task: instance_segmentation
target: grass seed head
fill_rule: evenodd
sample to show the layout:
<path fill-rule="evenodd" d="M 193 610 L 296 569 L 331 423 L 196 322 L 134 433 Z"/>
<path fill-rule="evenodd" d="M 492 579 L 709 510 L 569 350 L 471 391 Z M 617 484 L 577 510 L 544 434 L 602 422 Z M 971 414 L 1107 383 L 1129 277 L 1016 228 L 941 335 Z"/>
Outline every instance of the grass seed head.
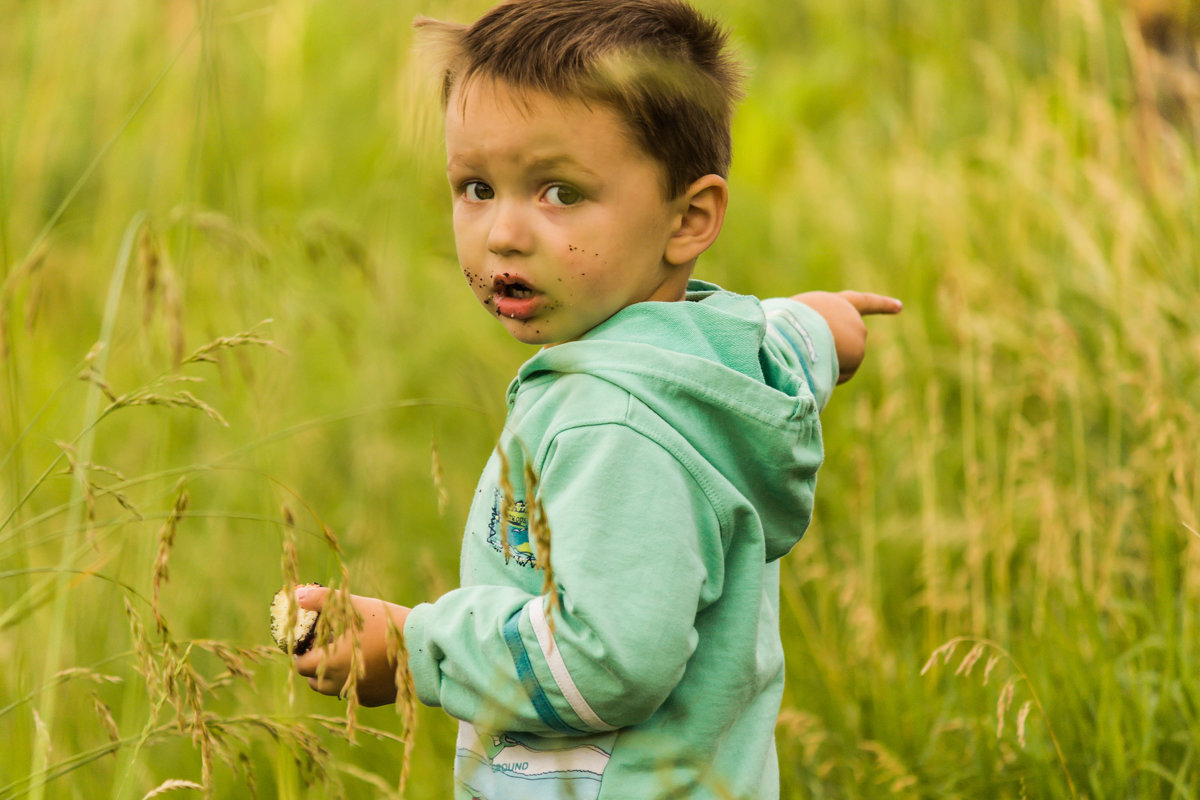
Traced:
<path fill-rule="evenodd" d="M 99 695 L 93 692 L 92 695 L 94 709 L 110 741 L 114 743 L 119 742 L 121 738 L 119 728 L 116 723 L 109 706 L 100 699 Z M 113 753 L 115 757 L 115 751 Z"/>
<path fill-rule="evenodd" d="M 153 599 L 152 604 L 157 627 L 160 633 L 166 633 L 166 621 L 160 612 L 159 599 L 162 585 L 167 582 L 169 575 L 169 556 L 180 522 L 184 515 L 190 501 L 189 493 L 180 487 L 169 517 L 158 532 L 158 550 L 153 569 L 152 581 Z"/>
<path fill-rule="evenodd" d="M 417 699 L 414 681 L 409 666 L 408 653 L 403 632 L 389 615 L 387 619 L 387 631 L 388 657 L 396 664 L 394 681 L 397 688 L 396 707 L 397 713 L 401 715 L 404 751 L 398 786 L 398 792 L 403 796 L 408 781 L 417 722 Z"/>
<path fill-rule="evenodd" d="M 436 438 L 431 441 L 431 476 L 437 496 L 437 512 L 439 516 L 443 516 L 449 503 L 449 494 L 445 484 L 444 473 L 439 447 Z"/>
<path fill-rule="evenodd" d="M 499 482 L 503 498 L 500 511 L 500 536 L 502 552 L 505 562 L 507 564 L 511 557 L 511 553 L 508 535 L 508 522 L 509 512 L 515 501 L 515 491 L 511 482 L 509 461 L 502 445 L 497 445 L 497 451 L 500 463 L 500 471 Z"/>
<path fill-rule="evenodd" d="M 140 277 L 140 289 L 142 301 L 142 321 L 143 327 L 148 326 L 154 314 L 159 285 L 161 260 L 158 245 L 150 225 L 145 225 L 142 230 L 138 247 L 138 257 Z"/>
<path fill-rule="evenodd" d="M 1004 685 L 999 696 L 996 709 L 997 719 L 997 725 L 996 736 L 998 740 L 1002 737 L 1005 725 L 1005 717 L 1012 703 L 1015 690 L 1015 680 L 1009 679 Z"/>
<path fill-rule="evenodd" d="M 551 531 L 544 508 L 537 493 L 538 478 L 531 464 L 527 460 L 524 467 L 524 476 L 529 530 L 537 551 L 537 565 L 543 572 L 543 581 L 542 592 L 546 597 L 545 613 L 548 626 L 552 636 L 555 628 L 554 613 L 559 607 L 559 599 L 551 561 Z"/>

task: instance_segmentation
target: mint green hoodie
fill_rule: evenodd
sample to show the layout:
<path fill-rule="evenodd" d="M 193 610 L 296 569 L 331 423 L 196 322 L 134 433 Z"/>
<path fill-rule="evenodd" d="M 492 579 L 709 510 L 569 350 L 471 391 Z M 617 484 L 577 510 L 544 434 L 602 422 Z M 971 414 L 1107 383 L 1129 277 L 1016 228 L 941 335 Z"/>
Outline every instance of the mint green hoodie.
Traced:
<path fill-rule="evenodd" d="M 808 527 L 822 446 L 818 415 L 837 380 L 838 366 L 829 329 L 817 312 L 790 300 L 759 301 L 692 280 L 686 302 L 644 302 L 624 309 L 580 339 L 540 351 L 523 366 L 508 391 L 509 416 L 498 447 L 483 471 L 468 519 L 462 548 L 461 588 L 413 609 L 404 628 L 418 697 L 461 720 L 455 769 L 456 797 L 493 800 L 778 797 L 778 773 L 773 736 L 783 688 L 783 654 L 778 627 L 778 563 Z M 545 553 L 536 541 L 538 502 L 550 530 L 550 560 L 558 607 L 543 592 Z M 501 462 L 507 461 L 511 500 L 506 502 Z"/>

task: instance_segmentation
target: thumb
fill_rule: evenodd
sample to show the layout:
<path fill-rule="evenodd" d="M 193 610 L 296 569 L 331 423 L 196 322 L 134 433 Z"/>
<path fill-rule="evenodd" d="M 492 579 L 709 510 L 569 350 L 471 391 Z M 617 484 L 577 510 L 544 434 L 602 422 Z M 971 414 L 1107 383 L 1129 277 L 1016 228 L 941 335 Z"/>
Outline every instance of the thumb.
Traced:
<path fill-rule="evenodd" d="M 322 611 L 329 589 L 318 584 L 313 583 L 296 586 L 295 595 L 297 605 L 303 609 L 315 611 Z"/>

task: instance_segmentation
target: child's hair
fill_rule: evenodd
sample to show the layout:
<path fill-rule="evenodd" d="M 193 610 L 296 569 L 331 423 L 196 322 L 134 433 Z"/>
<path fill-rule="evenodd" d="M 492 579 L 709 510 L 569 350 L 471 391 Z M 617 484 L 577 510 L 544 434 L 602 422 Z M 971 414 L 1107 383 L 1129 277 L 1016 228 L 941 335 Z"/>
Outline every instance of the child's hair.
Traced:
<path fill-rule="evenodd" d="M 510 0 L 495 7 L 469 26 L 418 18 L 416 27 L 445 47 L 442 101 L 447 105 L 454 89 L 480 77 L 497 79 L 516 87 L 608 105 L 623 119 L 645 152 L 664 166 L 667 197 L 677 197 L 695 180 L 707 174 L 727 175 L 731 157 L 730 129 L 733 106 L 740 94 L 741 67 L 726 53 L 726 32 L 682 0 Z"/>

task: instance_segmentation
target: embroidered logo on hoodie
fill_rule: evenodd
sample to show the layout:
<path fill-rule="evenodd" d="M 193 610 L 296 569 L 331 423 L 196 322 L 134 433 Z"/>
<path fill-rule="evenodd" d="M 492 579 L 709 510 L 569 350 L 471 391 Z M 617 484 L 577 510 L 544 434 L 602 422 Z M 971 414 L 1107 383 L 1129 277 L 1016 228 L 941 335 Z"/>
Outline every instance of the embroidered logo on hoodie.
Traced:
<path fill-rule="evenodd" d="M 526 505 L 523 500 L 516 500 L 506 504 L 503 492 L 496 489 L 491 517 L 489 524 L 488 542 L 497 552 L 504 553 L 502 531 L 504 526 L 508 545 L 508 557 L 514 560 L 518 566 L 536 568 L 536 559 L 529 538 Z"/>

